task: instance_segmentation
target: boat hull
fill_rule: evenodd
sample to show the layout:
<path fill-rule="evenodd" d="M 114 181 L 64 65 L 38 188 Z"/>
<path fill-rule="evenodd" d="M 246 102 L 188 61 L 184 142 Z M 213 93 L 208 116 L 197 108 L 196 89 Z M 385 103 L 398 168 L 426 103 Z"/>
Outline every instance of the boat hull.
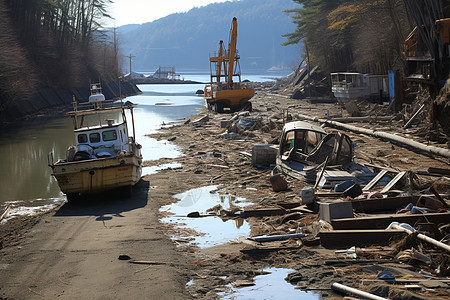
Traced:
<path fill-rule="evenodd" d="M 126 155 L 107 158 L 94 159 L 72 162 L 58 162 L 52 165 L 53 174 L 57 181 L 62 192 L 66 194 L 91 194 L 100 193 L 122 187 L 133 186 L 140 180 L 142 172 L 142 158 L 134 155 Z"/>

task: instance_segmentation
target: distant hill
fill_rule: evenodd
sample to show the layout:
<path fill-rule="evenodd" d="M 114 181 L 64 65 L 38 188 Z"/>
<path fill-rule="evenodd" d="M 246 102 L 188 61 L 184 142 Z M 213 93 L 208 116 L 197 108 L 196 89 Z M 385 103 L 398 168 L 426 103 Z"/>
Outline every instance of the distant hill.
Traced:
<path fill-rule="evenodd" d="M 227 45 L 232 18 L 237 16 L 238 24 L 238 38 L 237 47 L 241 56 L 241 68 L 243 73 L 258 70 L 266 70 L 273 67 L 290 67 L 298 63 L 300 55 L 300 45 L 286 46 L 280 45 L 286 40 L 281 35 L 295 31 L 295 26 L 287 14 L 283 10 L 298 6 L 291 0 L 243 0 L 210 4 L 206 6 L 192 9 L 185 13 L 176 13 L 154 21 L 140 25 L 125 25 L 118 28 L 121 51 L 125 56 L 134 55 L 132 66 L 133 71 L 154 71 L 160 66 L 174 66 L 178 70 L 209 70 L 209 54 L 218 49 L 219 40 L 223 40 Z M 123 64 L 125 73 L 129 71 L 129 62 L 126 57 Z"/>

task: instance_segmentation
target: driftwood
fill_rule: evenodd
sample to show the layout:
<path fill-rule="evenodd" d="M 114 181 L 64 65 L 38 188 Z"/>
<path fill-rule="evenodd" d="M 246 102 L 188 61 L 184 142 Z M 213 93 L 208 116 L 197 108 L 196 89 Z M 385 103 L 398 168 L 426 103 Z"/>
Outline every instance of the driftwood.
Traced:
<path fill-rule="evenodd" d="M 317 117 L 312 117 L 303 115 L 299 115 L 300 118 L 312 121 L 317 122 L 323 123 L 330 126 L 346 129 L 352 131 L 369 135 L 380 138 L 385 139 L 409 146 L 416 149 L 429 153 L 445 157 L 450 159 L 450 150 L 433 146 L 423 144 L 404 137 L 399 136 L 385 132 L 362 128 L 329 120 L 325 119 L 320 119 Z"/>
<path fill-rule="evenodd" d="M 409 128 L 412 123 L 419 114 L 421 113 L 425 106 L 425 104 L 422 104 L 421 106 L 416 112 L 404 126 L 403 129 L 405 129 Z"/>
<path fill-rule="evenodd" d="M 1 216 L 0 217 L 0 221 L 4 219 L 3 218 L 7 215 L 10 205 L 11 204 L 8 204 L 5 209 Z"/>
<path fill-rule="evenodd" d="M 251 237 L 251 239 L 255 241 L 260 243 L 264 242 L 268 242 L 284 240 L 289 239 L 296 239 L 300 238 L 305 237 L 305 234 L 303 233 L 296 233 L 294 234 L 277 235 L 269 236 L 259 236 Z"/>

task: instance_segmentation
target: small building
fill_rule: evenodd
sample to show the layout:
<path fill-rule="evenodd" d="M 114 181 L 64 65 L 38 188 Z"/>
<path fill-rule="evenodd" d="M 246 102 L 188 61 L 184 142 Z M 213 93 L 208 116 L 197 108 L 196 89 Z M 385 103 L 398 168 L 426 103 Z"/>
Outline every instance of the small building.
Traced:
<path fill-rule="evenodd" d="M 163 67 L 159 66 L 159 67 L 151 77 L 156 78 L 175 79 L 179 79 L 180 75 L 177 75 L 175 71 L 175 67 Z"/>

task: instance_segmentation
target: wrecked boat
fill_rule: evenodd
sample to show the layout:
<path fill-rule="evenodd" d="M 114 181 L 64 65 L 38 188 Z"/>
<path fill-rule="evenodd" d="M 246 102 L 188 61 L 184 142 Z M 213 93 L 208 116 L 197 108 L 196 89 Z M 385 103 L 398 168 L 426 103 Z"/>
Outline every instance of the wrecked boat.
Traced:
<path fill-rule="evenodd" d="M 77 200 L 83 195 L 96 194 L 120 188 L 130 195 L 133 186 L 140 180 L 142 169 L 142 162 L 141 145 L 135 142 L 135 131 L 133 113 L 133 106 L 130 102 L 122 103 L 117 103 L 111 100 L 106 100 L 102 93 L 100 84 L 91 84 L 91 94 L 88 102 L 78 105 L 74 100 L 74 110 L 66 114 L 72 118 L 76 145 L 68 148 L 65 158 L 53 163 L 53 153 L 49 153 L 49 164 L 61 190 L 66 195 L 69 202 Z M 131 116 L 131 121 L 133 136 L 129 136 L 126 116 L 128 111 Z"/>
<path fill-rule="evenodd" d="M 289 176 L 311 183 L 315 183 L 317 178 L 317 172 L 326 167 L 334 170 L 327 170 L 328 175 L 324 173 L 322 187 L 334 187 L 332 180 L 342 181 L 355 179 L 351 174 L 346 171 L 338 168 L 349 165 L 352 162 L 353 154 L 352 142 L 347 135 L 339 132 L 334 132 L 329 134 L 321 127 L 313 125 L 303 121 L 298 121 L 285 124 L 282 131 L 276 162 L 277 169 L 281 172 Z"/>

